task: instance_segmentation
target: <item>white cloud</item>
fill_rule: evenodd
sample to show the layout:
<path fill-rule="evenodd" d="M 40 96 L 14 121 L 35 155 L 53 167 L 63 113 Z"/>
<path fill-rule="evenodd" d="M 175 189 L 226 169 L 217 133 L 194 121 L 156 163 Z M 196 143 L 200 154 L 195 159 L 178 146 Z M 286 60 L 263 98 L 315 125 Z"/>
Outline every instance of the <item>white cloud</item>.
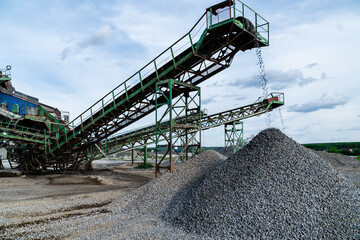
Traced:
<path fill-rule="evenodd" d="M 75 44 L 75 46 L 71 47 L 67 47 L 63 49 L 60 55 L 61 60 L 64 60 L 69 57 L 78 54 L 83 50 L 89 47 L 94 47 L 104 45 L 108 43 L 115 35 L 116 33 L 117 32 L 108 25 L 104 25 L 94 33 Z"/>
<path fill-rule="evenodd" d="M 333 109 L 336 107 L 344 105 L 348 103 L 350 99 L 348 96 L 341 94 L 335 94 L 330 92 L 326 92 L 328 93 L 323 94 L 320 98 L 311 100 L 312 101 L 299 105 L 294 105 L 289 107 L 287 111 L 294 112 L 307 113 L 317 111 L 321 109 Z"/>
<path fill-rule="evenodd" d="M 203 105 L 207 105 L 215 102 L 217 101 L 213 98 L 215 97 L 210 97 L 212 98 L 207 98 L 202 100 L 201 103 Z"/>
<path fill-rule="evenodd" d="M 132 41 L 139 43 L 147 49 L 153 58 L 162 51 L 164 50 L 181 37 L 191 28 L 197 19 L 187 19 L 180 16 L 176 16 L 169 12 L 155 12 L 133 5 L 126 4 L 119 7 L 114 7 L 115 15 L 106 17 L 103 20 L 116 27 L 120 31 L 124 32 Z M 201 9 L 198 14 L 201 15 L 202 11 Z"/>
<path fill-rule="evenodd" d="M 315 63 L 310 63 L 312 64 L 307 64 L 306 67 L 308 68 L 312 68 L 317 66 L 319 64 Z"/>
<path fill-rule="evenodd" d="M 268 82 L 270 88 L 276 90 L 283 90 L 290 87 L 300 86 L 301 87 L 303 86 L 319 80 L 319 79 L 312 77 L 305 77 L 302 71 L 298 69 L 290 69 L 285 72 L 278 70 L 270 70 L 266 72 L 266 78 Z M 247 79 L 239 79 L 229 83 L 228 86 L 235 86 L 240 88 L 259 87 L 259 76 L 255 75 Z M 324 73 L 321 78 L 323 78 L 327 75 Z"/>

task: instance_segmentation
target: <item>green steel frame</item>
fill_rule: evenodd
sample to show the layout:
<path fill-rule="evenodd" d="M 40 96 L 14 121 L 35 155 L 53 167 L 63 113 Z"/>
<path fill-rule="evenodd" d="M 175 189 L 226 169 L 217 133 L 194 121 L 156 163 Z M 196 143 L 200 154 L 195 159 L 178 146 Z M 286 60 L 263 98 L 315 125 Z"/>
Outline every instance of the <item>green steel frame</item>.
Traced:
<path fill-rule="evenodd" d="M 243 147 L 244 141 L 243 136 L 244 138 L 243 126 L 243 122 L 241 121 L 235 121 L 231 123 L 226 123 L 224 124 L 225 142 L 225 149 L 232 149 L 234 154 L 239 148 Z"/>
<path fill-rule="evenodd" d="M 226 68 L 230 65 L 236 52 L 243 51 L 259 46 L 265 46 L 269 45 L 267 34 L 262 34 L 257 30 L 255 34 L 246 30 L 243 23 L 245 17 L 249 19 L 253 18 L 257 29 L 268 27 L 268 23 L 261 24 L 257 22 L 260 16 L 240 1 L 234 1 L 226 7 L 225 3 L 231 3 L 227 1 L 223 3 L 222 8 L 212 9 L 206 12 L 188 33 L 147 65 L 100 100 L 67 125 L 70 130 L 65 134 L 57 135 L 57 140 L 52 142 L 49 151 L 53 156 L 52 162 L 66 161 L 77 158 L 77 156 L 85 156 L 88 147 L 97 143 L 155 110 L 153 102 L 155 83 L 164 79 L 175 79 L 180 82 L 189 83 L 196 85 Z M 218 17 L 227 12 L 227 16 L 223 19 Z"/>
<path fill-rule="evenodd" d="M 175 163 L 178 159 L 187 160 L 188 158 L 201 151 L 201 126 L 200 122 L 201 116 L 201 92 L 200 87 L 195 86 L 171 79 L 161 81 L 156 84 L 155 117 L 156 121 L 155 134 L 156 155 L 155 172 L 156 176 L 160 172 L 160 168 L 166 168 L 172 173 L 175 167 Z M 158 159 L 160 143 L 161 139 L 166 141 L 167 150 L 160 159 Z M 169 156 L 169 166 L 162 166 L 163 161 L 168 154 Z M 173 153 L 176 149 L 180 151 L 176 157 Z M 177 98 L 173 98 L 174 93 L 179 93 Z M 190 119 L 197 118 L 196 122 Z M 164 109 L 159 109 L 163 106 L 167 107 Z M 164 122 L 167 117 L 168 121 Z"/>
<path fill-rule="evenodd" d="M 54 132 L 51 138 L 44 137 L 42 141 L 43 147 L 36 152 L 35 161 L 44 161 L 39 165 L 56 165 L 60 168 L 71 165 L 75 165 L 84 159 L 88 159 L 88 152 L 95 159 L 97 150 L 95 144 L 102 145 L 103 141 L 122 129 L 151 113 L 155 111 L 156 83 L 169 79 L 173 79 L 179 82 L 196 86 L 207 79 L 230 66 L 236 53 L 240 51 L 245 51 L 257 47 L 269 46 L 269 23 L 241 1 L 225 1 L 211 7 L 205 12 L 190 31 L 142 68 L 86 110 L 67 125 L 55 125 Z M 247 18 L 254 24 L 254 32 L 250 31 L 247 25 Z M 29 138 L 22 135 L 18 140 L 27 142 Z M 181 92 L 176 92 L 172 95 L 173 99 L 182 94 Z"/>
<path fill-rule="evenodd" d="M 134 163 L 134 151 L 136 151 L 137 155 L 140 157 L 143 162 L 144 166 L 148 166 L 148 149 L 147 145 L 144 145 L 142 149 L 138 148 L 140 149 L 133 149 L 132 151 L 132 155 L 131 160 L 133 165 Z"/>
<path fill-rule="evenodd" d="M 269 112 L 283 105 L 284 105 L 284 94 L 273 92 L 263 98 L 258 98 L 254 103 L 211 115 L 204 115 L 202 112 L 201 123 L 201 130 L 205 130 L 220 126 L 224 124 L 242 120 Z M 121 133 L 101 142 L 101 150 L 107 154 L 105 155 L 111 155 L 115 153 L 135 149 L 146 144 L 154 144 L 156 141 L 156 125 L 151 125 Z M 169 131 L 169 129 L 164 126 L 169 126 L 169 121 L 165 121 L 160 125 L 164 127 L 161 131 Z M 199 120 L 193 116 L 187 118 L 189 122 Z M 98 151 L 96 159 L 104 157 L 99 151 Z M 179 119 L 183 124 L 183 116 Z M 160 139 L 159 141 L 164 141 L 164 139 Z"/>
<path fill-rule="evenodd" d="M 0 81 L 10 81 L 11 79 L 11 73 L 10 69 L 0 69 Z"/>
<path fill-rule="evenodd" d="M 44 130 L 39 130 L 34 128 L 26 127 L 18 125 L 16 121 L 8 121 L 11 119 L 3 119 L 0 123 L 0 136 L 1 138 L 10 140 L 15 141 L 19 141 L 34 144 L 40 144 L 45 146 L 46 144 L 50 144 L 50 141 L 56 139 L 55 135 L 51 132 Z"/>

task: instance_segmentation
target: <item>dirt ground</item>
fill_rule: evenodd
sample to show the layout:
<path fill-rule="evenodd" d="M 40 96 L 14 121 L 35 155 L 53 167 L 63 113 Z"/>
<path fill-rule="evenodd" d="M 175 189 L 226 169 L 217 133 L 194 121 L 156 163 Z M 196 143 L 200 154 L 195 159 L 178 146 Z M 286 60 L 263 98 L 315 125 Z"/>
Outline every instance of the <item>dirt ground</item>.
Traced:
<path fill-rule="evenodd" d="M 15 231 L 44 222 L 54 221 L 77 216 L 102 214 L 106 206 L 114 200 L 126 195 L 129 192 L 152 180 L 155 176 L 154 169 L 137 169 L 130 163 L 107 161 L 99 162 L 94 164 L 94 171 L 86 174 L 50 174 L 33 176 L 5 177 L 0 178 L 0 239 L 9 239 L 2 234 L 11 231 Z M 17 237 L 24 237 L 21 232 L 16 234 Z"/>
<path fill-rule="evenodd" d="M 122 190 L 126 192 L 138 187 L 148 182 L 154 178 L 154 169 L 137 169 L 127 161 L 100 160 L 93 163 L 94 171 L 84 174 L 51 174 L 31 176 L 9 177 L 0 177 L 0 207 L 9 202 L 17 202 L 48 198 L 66 198 L 73 195 L 94 193 L 99 192 L 108 192 L 116 190 Z M 340 161 L 338 155 L 317 152 L 322 156 L 326 155 L 328 159 L 331 157 L 337 160 L 331 162 L 336 169 L 353 181 L 355 185 L 360 186 L 360 169 L 359 165 L 354 166 L 335 164 Z M 342 160 L 347 157 L 341 157 Z"/>
<path fill-rule="evenodd" d="M 94 171 L 84 174 L 51 174 L 31 176 L 9 177 L 0 178 L 0 205 L 9 201 L 14 202 L 53 197 L 59 198 L 79 194 L 83 194 L 97 192 L 104 192 L 123 189 L 127 191 L 142 185 L 154 178 L 154 169 L 137 169 L 129 163 L 121 162 L 117 164 L 101 163 L 94 163 Z"/>

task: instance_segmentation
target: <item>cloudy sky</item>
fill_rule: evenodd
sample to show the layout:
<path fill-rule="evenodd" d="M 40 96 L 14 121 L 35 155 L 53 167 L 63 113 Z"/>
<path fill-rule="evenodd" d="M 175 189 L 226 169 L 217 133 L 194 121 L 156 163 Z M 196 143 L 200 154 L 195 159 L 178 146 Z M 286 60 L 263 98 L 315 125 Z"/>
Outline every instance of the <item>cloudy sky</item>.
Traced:
<path fill-rule="evenodd" d="M 71 120 L 138 70 L 187 32 L 204 12 L 206 8 L 219 2 L 215 0 L 160 0 L 156 1 L 106 0 L 51 0 L 0 0 L 1 6 L 0 69 L 8 64 L 12 65 L 13 84 L 17 90 L 39 98 L 41 102 L 69 111 Z M 300 143 L 350 141 L 360 141 L 360 52 L 358 44 L 360 37 L 360 0 L 311 0 L 295 1 L 275 0 L 271 1 L 259 0 L 249 0 L 244 2 L 270 22 L 270 46 L 262 49 L 263 57 L 270 90 L 285 92 L 285 106 L 271 114 L 271 125 L 281 129 L 288 135 Z M 257 57 L 254 50 L 236 54 L 232 66 L 201 84 L 202 89 L 203 107 L 207 108 L 209 114 L 252 103 L 263 94 L 259 86 Z M 254 135 L 266 127 L 265 115 L 244 120 L 245 138 Z M 224 139 L 223 127 L 205 131 L 203 144 L 207 146 L 223 145 Z M 130 127 L 135 128 L 155 120 L 153 115 Z"/>

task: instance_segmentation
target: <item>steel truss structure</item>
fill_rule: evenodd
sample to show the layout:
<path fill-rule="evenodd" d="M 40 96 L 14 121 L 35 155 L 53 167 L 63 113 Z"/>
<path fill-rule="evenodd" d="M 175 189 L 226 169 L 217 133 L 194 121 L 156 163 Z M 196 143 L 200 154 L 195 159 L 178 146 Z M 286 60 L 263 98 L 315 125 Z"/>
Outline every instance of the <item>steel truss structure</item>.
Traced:
<path fill-rule="evenodd" d="M 155 141 L 156 149 L 156 156 L 155 171 L 156 175 L 160 172 L 160 168 L 165 168 L 172 172 L 174 171 L 175 163 L 178 159 L 184 159 L 186 160 L 201 151 L 201 110 L 201 94 L 200 87 L 174 80 L 173 78 L 156 83 L 156 101 L 155 105 L 156 111 Z M 159 160 L 158 158 L 158 150 L 160 146 L 160 141 L 164 141 L 166 142 L 167 150 Z M 163 161 L 168 154 L 169 158 L 169 164 L 165 166 L 162 165 Z M 167 107 L 161 111 L 159 110 L 163 106 Z M 176 158 L 173 153 L 178 150 Z M 174 94 L 179 96 L 177 98 L 173 98 Z M 168 121 L 164 122 L 165 121 L 168 117 Z"/>
<path fill-rule="evenodd" d="M 224 124 L 225 142 L 225 149 L 229 150 L 233 150 L 233 153 L 237 153 L 236 152 L 239 148 L 243 147 L 244 141 L 243 122 L 241 121 L 235 121 L 233 122 Z"/>
<path fill-rule="evenodd" d="M 237 121 L 243 120 L 248 118 L 258 116 L 267 112 L 269 112 L 283 105 L 284 105 L 284 94 L 274 92 L 263 98 L 258 98 L 254 103 L 229 110 L 209 115 L 201 114 L 201 129 L 202 131 Z M 101 146 L 102 151 L 109 155 L 138 148 L 146 145 L 154 144 L 156 141 L 156 124 L 151 125 L 125 132 L 112 137 L 101 142 Z M 194 116 L 188 116 L 188 120 L 190 124 L 199 120 Z M 164 127 L 169 126 L 169 121 L 164 121 L 161 125 L 163 126 L 162 131 L 170 131 Z M 96 155 L 96 159 L 104 157 L 99 150 Z M 183 117 L 176 121 L 184 122 Z M 164 139 L 158 139 L 158 141 L 164 141 Z"/>

